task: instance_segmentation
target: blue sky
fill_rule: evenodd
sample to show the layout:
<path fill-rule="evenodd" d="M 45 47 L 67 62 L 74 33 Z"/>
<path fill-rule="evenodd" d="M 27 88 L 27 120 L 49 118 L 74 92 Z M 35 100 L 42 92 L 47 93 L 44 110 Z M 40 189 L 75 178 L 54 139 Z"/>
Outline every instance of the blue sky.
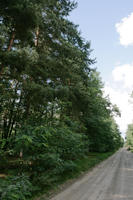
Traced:
<path fill-rule="evenodd" d="M 133 75 L 133 14 L 133 0 L 76 0 L 78 6 L 70 15 L 70 20 L 79 25 L 79 29 L 81 32 L 81 34 L 86 40 L 91 41 L 91 47 L 93 50 L 92 57 L 96 57 L 97 61 L 96 66 L 98 70 L 101 74 L 102 79 L 105 84 L 105 92 L 110 95 L 112 102 L 118 105 L 122 113 L 121 119 L 116 119 L 119 125 L 122 132 L 124 133 L 126 129 L 128 123 L 132 122 L 133 116 L 133 105 L 129 103 L 129 99 L 131 102 L 130 96 L 133 86 L 133 81 L 131 75 Z"/>

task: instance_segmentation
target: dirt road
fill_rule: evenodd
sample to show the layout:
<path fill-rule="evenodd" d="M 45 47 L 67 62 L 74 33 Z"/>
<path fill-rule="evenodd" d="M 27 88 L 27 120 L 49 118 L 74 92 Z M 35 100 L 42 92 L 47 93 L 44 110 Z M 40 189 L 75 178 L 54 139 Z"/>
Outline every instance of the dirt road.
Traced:
<path fill-rule="evenodd" d="M 99 165 L 81 179 L 76 182 L 72 185 L 51 199 L 52 200 L 133 200 L 133 153 L 129 152 L 124 149 L 121 149 L 121 150 Z"/>

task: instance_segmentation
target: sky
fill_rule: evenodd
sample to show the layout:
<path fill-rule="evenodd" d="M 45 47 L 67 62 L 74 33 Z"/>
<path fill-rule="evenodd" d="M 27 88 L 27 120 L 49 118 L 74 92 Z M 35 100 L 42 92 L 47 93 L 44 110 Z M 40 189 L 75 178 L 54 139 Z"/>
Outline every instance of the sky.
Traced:
<path fill-rule="evenodd" d="M 117 122 L 123 135 L 126 131 L 128 124 L 133 122 L 133 99 L 131 96 L 133 89 L 133 0 L 75 0 L 78 4 L 77 8 L 72 11 L 69 17 L 70 20 L 79 25 L 79 30 L 82 36 L 86 40 L 91 42 L 91 48 L 93 51 L 91 57 L 94 58 L 96 57 L 97 62 L 94 67 L 96 67 L 100 74 L 105 86 L 104 87 L 105 95 L 109 95 L 112 103 L 117 105 L 121 112 L 121 118 L 115 117 Z"/>

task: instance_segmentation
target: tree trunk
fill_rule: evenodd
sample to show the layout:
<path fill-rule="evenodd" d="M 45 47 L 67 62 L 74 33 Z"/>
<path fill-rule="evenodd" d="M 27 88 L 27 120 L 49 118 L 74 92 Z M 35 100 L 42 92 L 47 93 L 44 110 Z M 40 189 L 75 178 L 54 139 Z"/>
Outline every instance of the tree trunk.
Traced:
<path fill-rule="evenodd" d="M 15 32 L 13 32 L 11 37 L 7 51 L 10 51 L 14 42 L 15 36 Z"/>

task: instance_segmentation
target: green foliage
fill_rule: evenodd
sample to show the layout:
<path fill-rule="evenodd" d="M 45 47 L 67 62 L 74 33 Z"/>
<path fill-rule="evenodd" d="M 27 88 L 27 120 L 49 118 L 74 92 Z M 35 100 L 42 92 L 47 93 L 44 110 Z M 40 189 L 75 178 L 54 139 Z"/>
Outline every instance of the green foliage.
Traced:
<path fill-rule="evenodd" d="M 131 149 L 133 146 L 133 124 L 129 124 L 128 127 L 127 131 L 126 132 L 126 145 L 130 147 Z"/>
<path fill-rule="evenodd" d="M 121 146 L 121 137 L 120 132 L 116 123 L 112 118 L 113 117 L 111 117 L 107 119 L 101 118 L 103 119 L 94 119 L 97 121 L 91 121 L 89 125 L 90 129 L 89 130 L 89 138 L 91 142 L 91 143 L 90 147 L 92 151 L 103 152 L 113 151 L 117 149 Z M 94 125 L 97 124 L 97 127 Z M 95 137 L 95 141 L 94 139 Z"/>
<path fill-rule="evenodd" d="M 40 166 L 40 165 L 45 167 L 45 169 L 57 168 L 64 165 L 64 161 L 68 161 L 76 159 L 79 157 L 83 156 L 88 150 L 89 143 L 88 138 L 84 134 L 72 132 L 70 128 L 66 126 L 60 127 L 61 126 L 53 127 L 40 126 L 35 128 L 31 127 L 26 127 L 22 129 L 21 133 L 19 132 L 18 136 L 15 140 L 15 144 L 14 148 L 16 152 L 16 154 L 20 152 L 21 150 L 23 153 L 23 159 L 29 159 L 34 163 L 35 161 L 35 167 Z"/>
<path fill-rule="evenodd" d="M 24 175 L 19 176 L 15 176 L 6 178 L 6 179 L 1 181 L 0 184 L 0 199 L 3 200 L 16 200 L 20 199 L 23 200 L 29 199 L 32 195 L 32 190 L 33 190 L 31 182 L 30 182 L 28 177 L 23 174 Z"/>
<path fill-rule="evenodd" d="M 78 30 L 77 26 L 68 20 L 68 15 L 76 6 L 75 2 L 70 0 L 15 0 L 9 1 L 1 0 L 0 5 L 0 70 L 0 163 L 8 163 L 10 168 L 10 159 L 13 159 L 16 166 L 19 165 L 18 171 L 25 171 L 31 175 L 31 180 L 35 183 L 35 178 L 43 186 L 49 185 L 56 181 L 57 177 L 69 172 L 73 172 L 78 168 L 74 161 L 79 158 L 83 157 L 90 151 L 105 152 L 112 151 L 119 148 L 122 144 L 120 133 L 117 125 L 113 118 L 114 115 L 121 115 L 116 105 L 112 105 L 109 99 L 103 95 L 103 84 L 96 69 L 92 69 L 90 66 L 96 62 L 90 56 L 91 53 L 90 44 L 84 40 Z M 28 189 L 23 187 L 23 181 L 15 179 L 11 180 L 16 180 L 15 184 L 8 187 L 2 186 L 5 193 L 1 191 L 1 195 L 9 195 L 1 197 L 7 199 L 17 199 L 19 195 L 21 200 L 28 198 Z M 26 182 L 26 178 L 21 177 L 26 186 L 31 182 Z M 20 185 L 22 189 L 19 189 Z"/>
<path fill-rule="evenodd" d="M 90 153 L 85 156 L 74 161 L 71 161 L 66 167 L 70 169 L 68 172 L 68 170 L 63 173 L 64 174 L 59 174 L 53 175 L 52 172 L 47 173 L 43 173 L 38 176 L 35 176 L 34 183 L 35 185 L 39 185 L 40 188 L 37 188 L 41 190 L 42 187 L 43 193 L 43 199 L 44 197 L 44 192 L 46 195 L 49 191 L 49 190 L 58 188 L 58 184 L 59 185 L 70 179 L 76 178 L 84 172 L 95 166 L 97 164 L 107 158 L 113 154 L 113 152 L 109 152 L 107 153 Z"/>
<path fill-rule="evenodd" d="M 91 49 L 90 44 L 83 39 L 78 31 L 77 26 L 67 19 L 69 12 L 77 5 L 72 1 L 68 0 L 60 1 L 48 1 L 40 0 L 39 2 L 35 0 L 27 1 L 13 1 L 12 3 L 2 0 L 0 9 L 1 31 L 0 36 L 1 40 L 0 65 L 0 84 L 2 89 L 0 96 L 0 135 L 2 140 L 0 148 L 9 149 L 13 147 L 14 143 L 8 140 L 15 137 L 15 146 L 19 154 L 20 149 L 18 147 L 21 142 L 23 151 L 27 152 L 27 159 L 34 149 L 41 148 L 46 150 L 47 141 L 41 136 L 37 137 L 44 143 L 39 143 L 37 138 L 32 135 L 27 134 L 27 131 L 32 132 L 31 127 L 35 130 L 36 127 L 47 125 L 51 127 L 62 122 L 66 125 L 71 121 L 75 125 L 72 127 L 69 123 L 68 129 L 76 126 L 75 122 L 79 123 L 79 131 L 71 130 L 70 134 L 78 132 L 85 133 L 89 138 L 92 144 L 90 149 L 98 151 L 108 151 L 113 143 L 114 140 L 111 127 L 111 117 L 115 114 L 119 114 L 117 107 L 112 105 L 108 99 L 103 97 L 103 85 L 98 72 L 89 66 L 96 62 L 90 58 Z M 64 126 L 61 130 L 55 131 L 59 133 L 65 149 L 63 153 L 66 160 L 71 151 L 74 152 L 71 156 L 76 157 L 77 147 L 82 150 L 82 143 L 81 147 L 76 141 L 80 140 L 80 135 L 75 136 L 70 138 L 65 135 L 68 131 Z M 24 126 L 28 126 L 25 134 L 22 130 Z M 54 130 L 50 130 L 50 134 L 55 137 Z M 68 144 L 70 139 L 71 145 L 75 144 L 74 148 Z M 70 150 L 66 149 L 68 145 Z M 66 140 L 62 140 L 63 136 Z M 7 37 L 4 39 L 4 34 Z M 109 146 L 109 140 L 111 141 Z"/>

